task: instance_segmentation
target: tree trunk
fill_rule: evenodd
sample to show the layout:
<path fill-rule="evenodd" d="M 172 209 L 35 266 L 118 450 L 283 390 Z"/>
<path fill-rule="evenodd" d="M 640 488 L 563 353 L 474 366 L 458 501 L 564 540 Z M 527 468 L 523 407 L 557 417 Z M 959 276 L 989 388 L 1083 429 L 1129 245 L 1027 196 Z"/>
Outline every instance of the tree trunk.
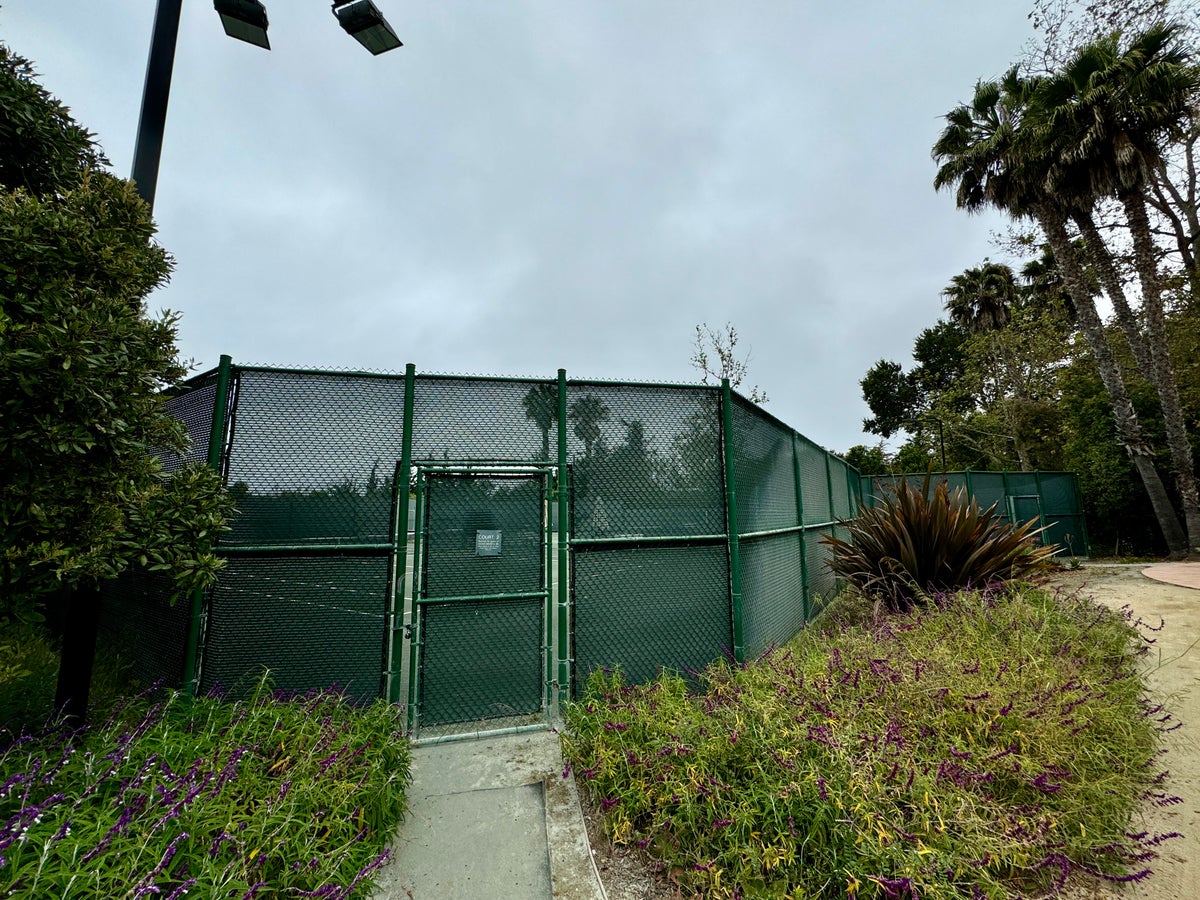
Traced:
<path fill-rule="evenodd" d="M 63 625 L 62 647 L 54 709 L 62 715 L 64 724 L 71 729 L 86 723 L 99 619 L 101 596 L 96 582 L 85 581 L 70 592 L 66 602 Z"/>
<path fill-rule="evenodd" d="M 1120 277 L 1104 242 L 1089 213 L 1078 212 L 1072 213 L 1072 218 L 1083 236 L 1088 259 L 1098 275 L 1100 283 L 1113 305 L 1117 321 L 1133 355 L 1138 370 L 1147 382 L 1153 383 L 1153 366 L 1150 353 L 1137 318 L 1128 303 Z"/>
<path fill-rule="evenodd" d="M 1092 352 L 1101 379 L 1109 396 L 1119 437 L 1142 480 L 1170 554 L 1175 558 L 1188 553 L 1187 540 L 1164 486 L 1154 466 L 1153 454 L 1145 439 L 1103 327 L 1065 227 L 1064 217 L 1042 208 L 1037 211 L 1037 219 L 1044 232 L 1076 306 L 1077 322 Z"/>
<path fill-rule="evenodd" d="M 1163 413 L 1166 436 L 1183 511 L 1190 553 L 1200 549 L 1200 493 L 1197 488 L 1194 457 L 1184 417 L 1177 379 L 1174 372 L 1167 342 L 1161 283 L 1157 272 L 1157 255 L 1151 233 L 1143 195 L 1139 190 L 1121 192 L 1120 198 L 1125 210 L 1134 244 L 1134 256 L 1141 288 L 1153 383 L 1156 387 Z"/>

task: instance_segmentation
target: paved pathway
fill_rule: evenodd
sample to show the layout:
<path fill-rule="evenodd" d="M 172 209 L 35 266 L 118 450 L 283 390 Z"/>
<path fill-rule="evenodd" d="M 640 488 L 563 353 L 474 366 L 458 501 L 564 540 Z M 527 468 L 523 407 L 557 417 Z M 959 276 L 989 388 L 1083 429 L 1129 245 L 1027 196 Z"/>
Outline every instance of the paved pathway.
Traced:
<path fill-rule="evenodd" d="M 1184 587 L 1200 590 L 1200 562 L 1169 562 L 1152 565 L 1142 570 L 1143 575 L 1155 580 Z"/>
<path fill-rule="evenodd" d="M 565 777 L 558 734 L 548 730 L 500 736 L 421 745 L 414 749 L 409 812 L 396 837 L 393 860 L 382 869 L 377 896 L 397 900 L 490 900 L 497 898 L 599 900 L 605 896 L 595 871 L 572 775 Z"/>

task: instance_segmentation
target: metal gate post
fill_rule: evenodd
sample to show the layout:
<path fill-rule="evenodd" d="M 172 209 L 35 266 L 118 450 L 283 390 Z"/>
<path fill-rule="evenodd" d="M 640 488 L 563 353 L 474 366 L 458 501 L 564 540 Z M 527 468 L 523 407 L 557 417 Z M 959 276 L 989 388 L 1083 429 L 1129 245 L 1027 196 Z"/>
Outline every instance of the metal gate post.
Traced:
<path fill-rule="evenodd" d="M 569 580 L 568 515 L 569 508 L 568 493 L 570 488 L 567 464 L 567 382 L 565 369 L 558 369 L 558 420 L 557 424 L 558 488 L 558 629 L 557 642 L 558 670 L 558 700 L 560 704 L 569 699 L 571 672 L 569 615 L 570 611 Z"/>
<path fill-rule="evenodd" d="M 230 356 L 222 354 L 219 360 L 216 389 L 208 448 L 207 465 L 219 474 L 222 468 L 228 395 L 232 372 L 232 360 Z M 198 588 L 193 593 L 190 600 L 188 629 L 184 646 L 183 685 L 185 697 L 194 697 L 198 688 L 199 673 L 198 666 L 200 654 L 199 643 L 203 613 L 204 591 Z"/>
<path fill-rule="evenodd" d="M 397 535 L 398 574 L 389 599 L 391 606 L 389 621 L 390 657 L 387 661 L 388 673 L 387 697 L 390 703 L 400 703 L 400 681 L 395 676 L 401 670 L 403 663 L 404 644 L 410 631 L 403 623 L 408 543 L 408 523 L 414 400 L 415 396 L 415 364 L 408 363 L 405 372 L 405 380 L 401 459 L 394 476 L 395 488 L 399 493 L 397 520 Z"/>
<path fill-rule="evenodd" d="M 722 446 L 724 461 L 727 536 L 730 573 L 730 590 L 733 650 L 735 661 L 740 664 L 744 662 L 742 575 L 739 552 L 733 438 L 732 394 L 728 378 L 721 380 Z"/>
<path fill-rule="evenodd" d="M 419 675 L 420 647 L 423 641 L 421 608 L 417 602 L 423 587 L 421 583 L 422 549 L 424 538 L 424 520 L 426 500 L 424 488 L 427 479 L 423 470 L 418 469 L 416 484 L 416 512 L 414 538 L 414 558 L 412 580 L 413 612 L 409 657 L 408 704 L 408 729 L 415 732 L 418 725 Z"/>

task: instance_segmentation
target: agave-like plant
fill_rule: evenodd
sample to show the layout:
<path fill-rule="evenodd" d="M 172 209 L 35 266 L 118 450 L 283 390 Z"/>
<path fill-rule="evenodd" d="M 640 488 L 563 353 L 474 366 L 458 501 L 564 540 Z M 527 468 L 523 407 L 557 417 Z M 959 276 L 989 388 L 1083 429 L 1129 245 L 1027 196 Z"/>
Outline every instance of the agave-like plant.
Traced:
<path fill-rule="evenodd" d="M 879 505 L 872 508 L 860 507 L 857 518 L 840 523 L 849 530 L 849 540 L 831 536 L 822 542 L 833 548 L 829 568 L 865 594 L 882 601 L 893 612 L 903 612 L 933 594 L 1028 577 L 1049 568 L 1057 547 L 1037 545 L 1037 519 L 1015 526 L 998 517 L 994 504 L 985 511 L 960 487 L 950 492 L 947 482 L 941 481 L 930 496 L 928 474 L 919 490 L 903 479 L 888 488 Z"/>

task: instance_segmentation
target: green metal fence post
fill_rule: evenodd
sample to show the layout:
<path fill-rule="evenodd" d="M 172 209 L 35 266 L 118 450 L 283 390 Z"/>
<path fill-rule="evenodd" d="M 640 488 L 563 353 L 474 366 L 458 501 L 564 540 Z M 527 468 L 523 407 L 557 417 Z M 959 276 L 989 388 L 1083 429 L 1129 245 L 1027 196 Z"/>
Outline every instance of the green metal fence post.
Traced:
<path fill-rule="evenodd" d="M 837 517 L 834 507 L 835 503 L 832 487 L 831 454 L 827 451 L 824 451 L 824 458 L 826 477 L 828 505 L 828 514 L 825 521 L 833 522 Z"/>
<path fill-rule="evenodd" d="M 228 395 L 232 374 L 232 360 L 230 356 L 222 354 L 219 361 L 211 427 L 209 439 L 207 463 L 217 474 L 221 472 L 223 460 Z M 183 683 L 185 696 L 194 697 L 198 687 L 200 649 L 199 645 L 204 603 L 204 590 L 196 589 L 190 598 L 189 621 L 184 650 Z"/>
<path fill-rule="evenodd" d="M 1047 526 L 1046 522 L 1045 503 L 1045 499 L 1041 474 L 1041 470 L 1035 470 L 1035 484 L 1038 496 L 1039 526 L 1042 532 L 1039 538 L 1043 546 L 1046 544 L 1045 530 Z"/>
<path fill-rule="evenodd" d="M 569 532 L 568 528 L 569 498 L 568 493 L 570 489 L 567 459 L 567 378 L 565 369 L 558 369 L 557 452 L 559 476 L 558 485 L 558 635 L 557 643 L 558 663 L 558 699 L 561 704 L 570 697 L 571 664 L 569 642 L 570 632 L 568 618 L 570 612 L 569 581 Z"/>
<path fill-rule="evenodd" d="M 1086 519 L 1078 473 L 1072 471 L 1071 477 L 1074 499 L 1074 506 L 1082 540 L 1082 552 L 1076 555 L 1090 558 L 1090 542 L 1087 530 Z"/>
<path fill-rule="evenodd" d="M 731 616 L 734 660 L 740 664 L 744 661 L 742 574 L 740 561 L 733 438 L 732 393 L 728 379 L 722 379 L 721 389 L 722 418 L 721 422 L 725 483 L 726 519 L 730 581 Z"/>
<path fill-rule="evenodd" d="M 408 712 L 407 723 L 410 730 L 415 732 L 418 725 L 420 647 L 424 640 L 422 629 L 422 612 L 418 605 L 422 589 L 422 546 L 425 535 L 424 522 L 427 499 L 425 493 L 427 477 L 423 470 L 418 469 L 416 484 L 416 510 L 414 536 L 414 558 L 412 578 L 412 593 L 414 601 L 412 628 L 412 636 L 410 641 L 408 696 Z"/>
<path fill-rule="evenodd" d="M 401 458 L 395 477 L 396 481 L 395 489 L 399 492 L 397 535 L 398 575 L 390 598 L 391 614 L 389 618 L 391 649 L 391 657 L 388 663 L 389 672 L 388 699 L 391 704 L 401 702 L 400 681 L 394 676 L 402 670 L 404 646 L 410 632 L 403 624 L 405 588 L 407 575 L 408 529 L 413 417 L 415 390 L 415 364 L 408 363 L 405 370 L 405 379 Z M 403 635 L 401 639 L 397 641 L 397 635 Z"/>
<path fill-rule="evenodd" d="M 809 575 L 807 569 L 806 536 L 804 529 L 804 514 L 803 485 L 799 434 L 793 430 L 792 435 L 793 466 L 797 509 L 797 523 L 801 528 L 799 535 L 800 559 L 802 594 L 802 615 L 805 622 L 809 621 L 810 607 Z"/>

